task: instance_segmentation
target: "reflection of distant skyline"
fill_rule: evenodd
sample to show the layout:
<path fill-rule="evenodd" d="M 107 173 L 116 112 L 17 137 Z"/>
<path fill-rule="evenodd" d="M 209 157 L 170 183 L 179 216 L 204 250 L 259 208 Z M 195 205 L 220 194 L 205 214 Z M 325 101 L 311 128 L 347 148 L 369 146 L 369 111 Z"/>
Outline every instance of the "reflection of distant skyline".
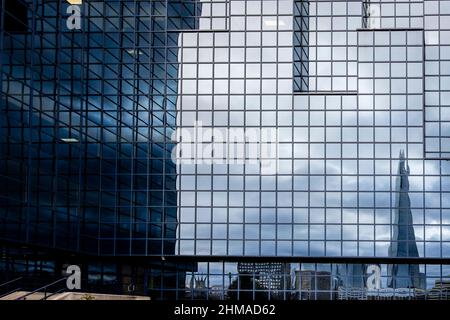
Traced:
<path fill-rule="evenodd" d="M 444 300 L 449 281 L 450 265 L 420 264 L 419 280 L 414 287 L 403 287 L 397 286 L 395 289 L 389 286 L 390 279 L 388 262 L 374 263 L 365 260 L 359 261 L 357 257 L 354 263 L 301 263 L 294 260 L 277 261 L 263 260 L 266 262 L 253 262 L 244 258 L 236 260 L 232 259 L 226 262 L 200 262 L 198 272 L 187 274 L 186 285 L 189 291 L 196 286 L 192 283 L 193 279 L 206 279 L 205 286 L 210 293 L 216 295 L 221 293 L 226 296 L 230 286 L 241 276 L 247 279 L 252 278 L 257 281 L 257 291 L 270 292 L 276 297 L 276 285 L 269 290 L 269 285 L 263 285 L 259 273 L 260 265 L 262 270 L 266 265 L 274 268 L 273 277 L 263 271 L 262 277 L 269 281 L 282 278 L 287 290 L 283 291 L 287 299 L 336 299 L 352 299 L 357 297 L 365 299 L 369 296 L 373 298 L 380 296 L 388 297 L 394 294 L 399 298 L 405 295 L 419 299 L 425 294 L 435 295 L 440 293 L 435 288 L 445 286 L 442 293 Z M 367 282 L 372 274 L 374 264 L 380 271 L 380 289 L 368 289 Z M 242 265 L 252 266 L 243 270 Z M 283 266 L 281 269 L 275 266 Z M 427 276 L 425 283 L 425 273 Z"/>
<path fill-rule="evenodd" d="M 413 219 L 411 211 L 411 203 L 409 195 L 409 181 L 410 169 L 403 149 L 399 154 L 399 161 L 396 179 L 395 196 L 395 206 L 394 219 L 392 225 L 392 236 L 388 252 L 388 256 L 394 258 L 402 257 L 407 258 L 417 258 L 419 257 L 413 225 Z M 407 264 L 394 264 L 388 266 L 388 273 L 387 286 L 391 288 L 425 288 L 425 275 L 421 273 L 418 264 L 413 265 Z M 355 264 L 349 265 L 343 264 L 337 266 L 336 273 L 338 277 L 340 285 L 345 288 L 365 288 L 367 276 L 366 271 L 367 265 L 359 264 Z"/>

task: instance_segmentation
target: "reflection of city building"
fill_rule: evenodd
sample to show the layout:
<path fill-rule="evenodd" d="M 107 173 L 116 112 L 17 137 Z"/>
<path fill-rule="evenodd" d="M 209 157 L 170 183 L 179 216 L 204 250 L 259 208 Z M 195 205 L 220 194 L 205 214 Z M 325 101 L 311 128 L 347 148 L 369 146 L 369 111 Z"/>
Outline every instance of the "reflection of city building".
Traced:
<path fill-rule="evenodd" d="M 190 299 L 195 299 L 204 300 L 208 298 L 209 289 L 207 285 L 207 278 L 205 277 L 200 277 L 192 276 L 189 284 L 186 288 L 186 293 L 185 298 Z"/>
<path fill-rule="evenodd" d="M 365 287 L 366 283 L 365 284 L 366 278 L 366 265 L 362 264 L 338 264 L 336 270 L 336 275 L 338 279 L 338 286 L 343 287 L 349 289 L 353 288 L 357 289 L 361 289 Z"/>
<path fill-rule="evenodd" d="M 265 288 L 271 291 L 274 291 L 290 289 L 290 263 L 273 262 L 261 263 L 239 262 L 237 267 L 239 275 L 250 275 L 256 280 Z"/>
<path fill-rule="evenodd" d="M 152 1 L 132 3 L 128 1 L 83 2 L 81 30 L 69 30 L 66 26 L 66 1 L 7 0 L 3 2 L 0 13 L 2 24 L 0 47 L 2 54 L 1 69 L 3 81 L 0 110 L 0 228 L 1 252 L 5 263 L 0 263 L 0 282 L 29 270 L 60 277 L 63 263 L 82 264 L 82 271 L 93 290 L 113 290 L 104 283 L 113 284 L 118 291 L 136 291 L 159 298 L 165 293 L 162 289 L 182 286 L 184 271 L 169 263 L 161 263 L 160 256 L 175 254 L 177 215 L 176 168 L 170 159 L 173 146 L 168 140 L 175 128 L 178 79 L 178 38 L 181 30 L 196 29 L 201 5 L 196 1 Z M 140 263 L 134 263 L 132 257 L 156 256 L 157 262 L 142 259 Z"/>
<path fill-rule="evenodd" d="M 297 32 L 294 33 L 293 43 L 294 47 L 294 91 L 307 92 L 309 88 L 309 23 L 309 1 L 294 0 L 294 27 Z"/>
<path fill-rule="evenodd" d="M 335 300 L 335 292 L 334 283 L 331 272 L 325 271 L 301 270 L 295 270 L 295 283 L 294 288 L 296 292 L 296 298 L 302 300 Z"/>
<path fill-rule="evenodd" d="M 227 299 L 227 292 L 228 288 L 227 288 L 222 285 L 212 285 L 209 291 L 209 299 L 214 300 L 223 300 Z"/>
<path fill-rule="evenodd" d="M 425 290 L 412 288 L 400 288 L 398 289 L 390 288 L 372 289 L 372 290 L 365 288 L 351 288 L 339 287 L 337 295 L 339 300 L 419 300 L 425 298 Z"/>
<path fill-rule="evenodd" d="M 367 292 L 365 288 L 361 288 L 355 287 L 354 288 L 350 287 L 338 287 L 338 293 L 337 291 L 338 300 L 366 300 L 367 298 Z"/>
<path fill-rule="evenodd" d="M 337 298 L 340 300 L 361 300 L 365 299 L 366 295 L 365 283 L 366 279 L 366 265 L 362 264 L 338 264 L 336 268 L 337 286 Z"/>
<path fill-rule="evenodd" d="M 366 292 L 365 299 L 370 300 L 421 300 L 425 298 L 425 291 L 420 289 L 408 288 L 401 288 L 397 289 L 391 288 L 384 288 L 377 290 L 369 290 Z"/>
<path fill-rule="evenodd" d="M 415 238 L 411 208 L 411 204 L 409 196 L 409 175 L 410 171 L 409 167 L 406 163 L 404 151 L 401 151 L 398 172 L 396 188 L 396 205 L 395 216 L 393 226 L 393 234 L 391 244 L 389 248 L 389 257 L 419 257 L 418 251 Z M 401 264 L 388 265 L 388 286 L 392 288 L 424 288 L 424 275 L 419 272 L 419 265 Z"/>
<path fill-rule="evenodd" d="M 339 299 L 365 299 L 369 297 L 380 296 L 386 298 L 415 297 L 417 292 L 408 288 L 426 289 L 425 274 L 420 272 L 418 264 L 396 264 L 388 266 L 388 286 L 391 290 L 387 289 L 383 291 L 379 291 L 368 293 L 366 287 L 366 265 L 358 264 L 345 264 L 337 266 L 336 275 L 338 279 L 339 295 Z M 419 257 L 418 251 L 415 239 L 412 217 L 411 206 L 409 195 L 409 181 L 408 177 L 410 172 L 409 166 L 406 163 L 404 151 L 401 151 L 396 188 L 396 204 L 395 219 L 393 225 L 394 232 L 388 254 L 391 257 Z M 391 289 L 407 289 L 402 291 L 396 291 Z"/>
<path fill-rule="evenodd" d="M 432 300 L 450 300 L 450 280 L 436 280 L 433 288 L 427 292 L 427 299 Z"/>

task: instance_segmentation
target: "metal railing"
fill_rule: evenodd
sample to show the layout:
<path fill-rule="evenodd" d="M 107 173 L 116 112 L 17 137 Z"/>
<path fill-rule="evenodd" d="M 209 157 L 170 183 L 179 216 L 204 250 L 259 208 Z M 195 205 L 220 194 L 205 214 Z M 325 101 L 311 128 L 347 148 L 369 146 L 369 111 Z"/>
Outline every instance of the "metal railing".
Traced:
<path fill-rule="evenodd" d="M 1 290 L 6 287 L 6 288 L 12 284 L 17 283 L 25 278 L 23 277 L 25 276 L 19 276 L 19 277 L 1 284 L 0 285 L 0 290 Z M 18 287 L 11 290 L 11 289 L 3 293 L 0 293 L 0 299 L 9 295 L 15 292 L 20 290 L 20 287 Z"/>
<path fill-rule="evenodd" d="M 50 297 L 58 293 L 60 293 L 64 291 L 65 290 L 64 286 L 63 288 L 59 288 L 56 292 L 49 292 L 48 289 L 64 281 L 66 281 L 67 277 L 63 277 L 63 278 L 57 280 L 51 283 L 46 285 L 27 293 L 24 295 L 17 298 L 15 299 L 18 300 L 27 300 L 27 297 L 37 293 L 42 293 L 42 291 L 44 295 L 42 299 L 38 299 L 41 300 L 45 300 Z"/>
<path fill-rule="evenodd" d="M 10 284 L 18 281 L 24 278 L 25 277 L 21 276 L 19 277 L 14 279 L 1 284 L 0 283 L 0 288 Z"/>

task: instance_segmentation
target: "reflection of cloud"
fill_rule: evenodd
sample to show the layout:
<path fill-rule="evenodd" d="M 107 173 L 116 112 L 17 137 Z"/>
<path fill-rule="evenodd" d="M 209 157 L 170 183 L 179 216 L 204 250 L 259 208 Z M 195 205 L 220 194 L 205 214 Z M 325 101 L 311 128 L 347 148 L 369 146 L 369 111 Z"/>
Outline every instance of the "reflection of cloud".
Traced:
<path fill-rule="evenodd" d="M 249 166 L 214 166 L 202 168 L 202 179 L 195 179 L 195 168 L 182 166 L 178 182 L 181 206 L 192 206 L 178 209 L 181 224 L 185 215 L 198 220 L 200 212 L 195 213 L 195 206 L 212 207 L 212 221 L 206 219 L 205 226 L 196 229 L 193 225 L 180 225 L 180 254 L 307 255 L 387 255 L 395 206 L 395 176 L 397 172 L 399 150 L 407 150 L 411 168 L 410 187 L 416 235 L 421 256 L 439 254 L 440 246 L 424 246 L 422 240 L 450 239 L 449 231 L 438 226 L 424 227 L 423 223 L 438 224 L 450 220 L 450 216 L 429 215 L 429 208 L 439 208 L 442 202 L 449 206 L 450 196 L 441 198 L 440 187 L 450 191 L 450 179 L 439 175 L 450 172 L 450 163 L 435 161 L 423 161 L 421 140 L 400 126 L 408 123 L 418 127 L 422 126 L 421 110 L 402 110 L 407 96 L 371 95 L 372 91 L 384 91 L 391 85 L 400 92 L 404 83 L 379 81 L 373 86 L 373 80 L 359 82 L 360 89 L 369 93 L 358 98 L 350 96 L 292 96 L 292 31 L 291 17 L 268 16 L 261 19 L 245 19 L 241 16 L 246 7 L 244 1 L 232 0 L 231 5 L 231 32 L 227 34 L 198 33 L 182 35 L 180 98 L 178 102 L 177 125 L 190 126 L 201 114 L 195 111 L 206 111 L 211 124 L 223 126 L 283 126 L 289 130 L 294 125 L 294 130 L 283 134 L 283 153 L 293 168 L 285 171 L 287 175 L 260 176 L 258 170 Z M 345 69 L 343 75 L 357 75 L 357 63 L 343 66 L 341 62 L 319 63 L 317 72 L 329 75 L 331 71 Z M 332 40 L 345 45 L 345 33 L 341 31 L 330 36 L 325 33 L 313 40 L 327 45 Z M 260 12 L 277 12 L 277 1 L 262 1 L 262 8 L 250 8 Z M 337 60 L 347 52 L 326 49 L 317 53 L 318 58 L 332 55 Z M 292 7 L 291 1 L 278 1 L 278 6 L 288 14 Z M 213 239 L 204 238 L 196 243 L 193 237 L 201 230 Z M 360 72 L 372 72 L 361 64 Z M 250 223 L 247 219 L 247 211 L 252 212 Z M 388 144 L 392 139 L 397 140 L 396 144 Z M 253 30 L 246 35 L 242 30 Z M 203 48 L 197 52 L 198 43 Z M 427 41 L 433 41 L 430 34 Z"/>

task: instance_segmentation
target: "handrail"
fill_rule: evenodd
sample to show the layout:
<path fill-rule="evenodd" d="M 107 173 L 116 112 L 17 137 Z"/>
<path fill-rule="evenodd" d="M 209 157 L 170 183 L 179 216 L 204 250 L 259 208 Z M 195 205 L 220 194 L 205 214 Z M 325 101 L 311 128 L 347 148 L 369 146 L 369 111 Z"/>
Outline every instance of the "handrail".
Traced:
<path fill-rule="evenodd" d="M 52 296 L 53 296 L 65 291 L 65 288 L 60 288 L 62 289 L 58 290 L 57 291 L 45 296 L 43 299 L 44 300 L 46 300 Z"/>
<path fill-rule="evenodd" d="M 4 283 L 0 284 L 0 287 L 7 285 L 22 279 L 25 277 L 21 276 L 17 278 Z"/>
<path fill-rule="evenodd" d="M 63 281 L 67 279 L 66 277 L 65 277 L 39 288 L 32 291 L 16 299 L 17 300 L 26 300 L 26 297 L 38 292 L 44 290 L 44 299 L 46 299 L 47 295 L 46 296 L 47 288 L 53 285 Z"/>
<path fill-rule="evenodd" d="M 0 295 L 0 300 L 5 297 L 6 297 L 11 294 L 13 294 L 13 293 L 21 290 L 20 286 L 19 288 L 16 288 L 6 293 Z"/>

